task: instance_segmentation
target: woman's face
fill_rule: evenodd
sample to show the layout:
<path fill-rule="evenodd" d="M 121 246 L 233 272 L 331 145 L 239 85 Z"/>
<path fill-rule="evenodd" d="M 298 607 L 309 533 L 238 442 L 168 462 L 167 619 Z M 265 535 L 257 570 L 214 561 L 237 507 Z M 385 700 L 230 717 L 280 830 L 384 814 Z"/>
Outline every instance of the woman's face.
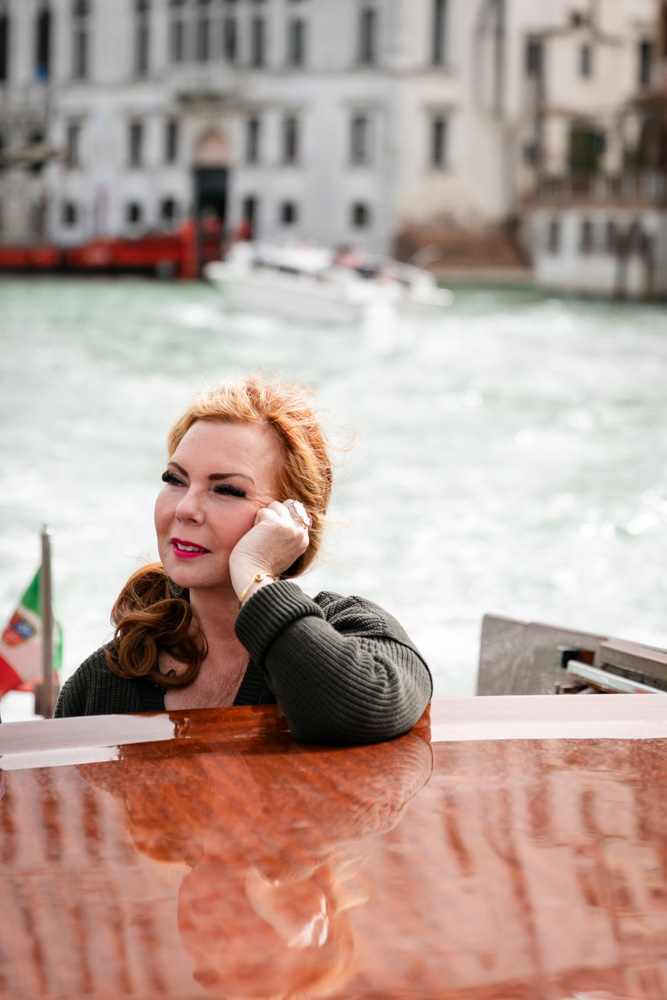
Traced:
<path fill-rule="evenodd" d="M 230 423 L 216 420 L 199 420 L 188 430 L 170 459 L 162 478 L 165 484 L 156 501 L 155 522 L 160 558 L 167 573 L 176 583 L 188 588 L 226 587 L 230 585 L 229 556 L 240 538 L 252 528 L 258 510 L 276 499 L 278 476 L 282 461 L 281 446 L 272 431 L 264 425 Z"/>

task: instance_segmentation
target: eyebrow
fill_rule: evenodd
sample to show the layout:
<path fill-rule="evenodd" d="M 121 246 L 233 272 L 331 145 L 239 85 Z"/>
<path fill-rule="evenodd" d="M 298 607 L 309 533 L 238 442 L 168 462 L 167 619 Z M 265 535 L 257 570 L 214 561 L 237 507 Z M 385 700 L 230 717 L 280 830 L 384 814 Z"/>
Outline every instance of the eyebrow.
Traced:
<path fill-rule="evenodd" d="M 250 475 L 238 472 L 232 472 L 228 473 L 214 473 L 208 476 L 209 481 L 217 481 L 240 477 L 252 482 L 254 481 Z M 188 475 L 187 471 L 175 461 L 170 460 L 168 464 L 173 466 L 179 470 L 186 478 Z"/>

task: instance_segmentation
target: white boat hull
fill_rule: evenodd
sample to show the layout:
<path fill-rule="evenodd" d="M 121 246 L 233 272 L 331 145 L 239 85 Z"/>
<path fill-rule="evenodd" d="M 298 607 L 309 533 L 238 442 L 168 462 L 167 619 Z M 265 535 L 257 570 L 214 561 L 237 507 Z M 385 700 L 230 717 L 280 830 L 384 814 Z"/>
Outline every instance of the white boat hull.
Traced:
<path fill-rule="evenodd" d="M 260 313 L 303 322 L 346 324 L 354 324 L 363 320 L 365 311 L 364 303 L 351 301 L 341 296 L 340 287 L 323 281 L 318 283 L 289 276 L 284 280 L 281 275 L 257 271 L 245 275 L 231 272 L 223 263 L 208 266 L 206 273 L 207 278 L 220 289 L 225 307 L 231 311 Z"/>
<path fill-rule="evenodd" d="M 204 269 L 205 277 L 220 289 L 225 307 L 231 311 L 260 313 L 300 322 L 334 324 L 359 325 L 389 311 L 410 317 L 437 317 L 451 301 L 451 292 L 438 288 L 432 276 L 418 269 L 393 262 L 386 272 L 378 268 L 376 273 L 364 274 L 354 268 L 335 265 L 330 251 L 317 248 L 255 248 L 247 243 L 234 248 L 225 261 L 209 263 Z"/>

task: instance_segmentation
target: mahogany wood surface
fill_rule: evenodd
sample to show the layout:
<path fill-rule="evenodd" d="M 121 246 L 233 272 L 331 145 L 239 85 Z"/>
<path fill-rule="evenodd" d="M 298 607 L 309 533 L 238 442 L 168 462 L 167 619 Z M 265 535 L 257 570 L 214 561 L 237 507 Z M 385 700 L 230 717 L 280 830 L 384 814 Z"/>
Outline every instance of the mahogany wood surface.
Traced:
<path fill-rule="evenodd" d="M 45 997 L 156 1000 L 160 998 L 332 998 L 340 1000 L 659 1000 L 667 998 L 667 701 L 663 696 L 592 696 L 454 699 L 437 702 L 409 734 L 385 744 L 348 748 L 319 747 L 294 741 L 279 710 L 271 706 L 0 725 L 0 996 L 13 1000 L 40 1000 Z"/>

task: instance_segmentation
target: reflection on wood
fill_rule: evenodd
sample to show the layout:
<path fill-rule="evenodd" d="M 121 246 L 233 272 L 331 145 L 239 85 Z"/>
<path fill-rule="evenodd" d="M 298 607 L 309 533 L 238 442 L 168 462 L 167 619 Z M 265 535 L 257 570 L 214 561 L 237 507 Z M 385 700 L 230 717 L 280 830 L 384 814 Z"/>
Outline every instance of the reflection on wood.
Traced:
<path fill-rule="evenodd" d="M 431 742 L 428 717 L 401 739 L 377 746 L 340 749 L 296 744 L 276 708 L 179 713 L 133 720 L 136 738 L 92 763 L 80 725 L 73 737 L 80 762 L 49 766 L 49 754 L 62 751 L 71 719 L 45 723 L 39 737 L 42 765 L 8 769 L 0 809 L 0 994 L 12 1000 L 58 996 L 73 998 L 274 998 L 530 1000 L 621 1000 L 663 1000 L 667 993 L 667 807 L 663 790 L 667 761 L 666 739 L 515 739 L 517 727 L 535 708 L 535 699 L 501 698 L 508 724 L 504 739 Z M 544 700 L 560 707 L 562 701 L 594 702 L 597 723 L 605 701 L 617 716 L 632 699 L 638 716 L 652 717 L 661 696 Z M 0 727 L 0 752 L 7 763 L 30 751 L 21 724 Z M 478 699 L 479 709 L 453 702 L 434 704 L 435 733 L 448 718 L 489 712 L 497 699 Z M 114 719 L 90 720 L 90 745 L 112 747 Z M 158 719 L 159 739 L 145 739 Z"/>

